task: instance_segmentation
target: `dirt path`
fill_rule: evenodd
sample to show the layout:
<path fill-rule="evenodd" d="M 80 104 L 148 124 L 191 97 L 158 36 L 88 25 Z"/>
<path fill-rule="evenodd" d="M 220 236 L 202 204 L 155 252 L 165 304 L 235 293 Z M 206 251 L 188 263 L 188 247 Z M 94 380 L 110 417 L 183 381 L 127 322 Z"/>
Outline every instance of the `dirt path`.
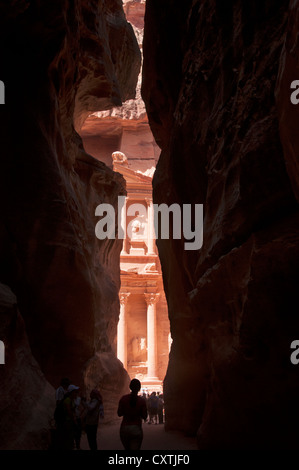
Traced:
<path fill-rule="evenodd" d="M 196 439 L 183 436 L 183 435 L 177 432 L 165 432 L 163 425 L 157 425 L 153 424 L 149 425 L 146 422 L 143 426 L 144 437 L 141 450 L 197 450 Z M 98 450 L 124 450 L 119 437 L 119 431 L 120 423 L 116 424 L 106 425 L 100 425 L 98 432 Z M 82 435 L 81 446 L 82 450 L 87 450 L 89 449 L 85 433 Z"/>

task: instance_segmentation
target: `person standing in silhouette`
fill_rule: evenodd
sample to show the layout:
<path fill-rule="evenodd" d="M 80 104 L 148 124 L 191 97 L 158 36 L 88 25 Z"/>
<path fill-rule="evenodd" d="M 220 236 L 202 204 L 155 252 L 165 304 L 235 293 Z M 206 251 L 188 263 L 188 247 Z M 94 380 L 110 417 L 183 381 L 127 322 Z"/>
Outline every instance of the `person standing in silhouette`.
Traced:
<path fill-rule="evenodd" d="M 55 393 L 55 397 L 56 405 L 54 413 L 55 427 L 52 431 L 51 448 L 56 450 L 63 449 L 65 437 L 64 428 L 65 411 L 64 410 L 64 400 L 66 397 L 68 392 L 67 391 L 68 387 L 70 384 L 70 380 L 67 378 L 61 378 L 60 386 L 56 389 Z"/>
<path fill-rule="evenodd" d="M 155 391 L 153 391 L 148 399 L 149 420 L 148 424 L 158 424 L 158 418 L 157 420 L 158 410 L 158 398 Z"/>
<path fill-rule="evenodd" d="M 69 385 L 70 385 L 70 380 L 67 378 L 62 378 L 61 381 L 60 386 L 56 389 L 55 393 L 56 407 L 54 413 L 54 417 L 56 425 L 56 427 L 59 427 L 61 420 L 61 416 L 63 413 L 63 401 L 67 394 L 67 390 Z"/>
<path fill-rule="evenodd" d="M 142 421 L 147 419 L 147 408 L 145 398 L 138 396 L 141 386 L 139 379 L 132 379 L 130 385 L 131 393 L 124 396 L 120 399 L 117 412 L 119 417 L 123 417 L 120 429 L 120 438 L 125 450 L 140 450 L 143 438 Z"/>
<path fill-rule="evenodd" d="M 160 394 L 158 396 L 158 412 L 159 424 L 163 424 L 164 418 L 163 414 L 164 408 L 164 403 L 163 396 L 164 395 Z"/>
<path fill-rule="evenodd" d="M 93 389 L 90 394 L 90 401 L 86 403 L 83 400 L 83 404 L 86 409 L 85 424 L 85 430 L 90 450 L 98 450 L 97 441 L 97 432 L 98 428 L 99 418 L 104 419 L 104 413 L 103 400 L 101 394 L 97 389 Z"/>
<path fill-rule="evenodd" d="M 79 387 L 72 384 L 68 386 L 67 392 L 63 401 L 63 411 L 64 415 L 62 425 L 63 441 L 63 445 L 62 450 L 73 450 L 74 446 L 75 435 L 76 425 L 76 416 L 75 411 L 76 407 L 75 400 L 78 395 Z"/>

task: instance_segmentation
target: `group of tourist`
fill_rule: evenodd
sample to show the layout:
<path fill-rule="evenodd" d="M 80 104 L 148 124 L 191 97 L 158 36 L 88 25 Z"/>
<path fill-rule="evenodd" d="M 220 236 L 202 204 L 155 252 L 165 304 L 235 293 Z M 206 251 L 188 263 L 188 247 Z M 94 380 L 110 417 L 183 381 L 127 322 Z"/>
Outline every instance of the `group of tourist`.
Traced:
<path fill-rule="evenodd" d="M 145 398 L 147 404 L 148 416 L 147 423 L 150 424 L 163 424 L 164 422 L 164 404 L 163 395 L 158 392 L 153 391 L 150 394 L 144 391 L 143 393 L 143 397 Z"/>
<path fill-rule="evenodd" d="M 83 428 L 86 434 L 90 450 L 97 450 L 97 432 L 99 419 L 104 417 L 104 412 L 102 396 L 99 391 L 95 389 L 91 391 L 89 401 L 79 395 L 80 388 L 78 386 L 71 384 L 69 378 L 63 378 L 60 385 L 56 391 L 56 405 L 54 414 L 55 424 L 55 432 L 52 441 L 52 448 L 58 450 L 72 450 L 75 444 L 76 450 L 80 450 L 81 437 Z"/>
<path fill-rule="evenodd" d="M 95 389 L 91 391 L 89 401 L 79 395 L 80 389 L 78 386 L 71 384 L 69 379 L 64 378 L 56 391 L 56 406 L 54 414 L 55 424 L 55 431 L 52 443 L 52 448 L 59 450 L 71 450 L 75 448 L 79 450 L 83 429 L 86 434 L 90 450 L 97 450 L 97 432 L 99 419 L 104 417 L 104 410 L 102 397 L 99 391 Z M 163 423 L 163 410 L 164 406 L 163 397 L 160 393 L 153 392 L 149 395 L 144 393 L 139 397 L 139 392 L 141 388 L 141 382 L 137 379 L 133 379 L 130 384 L 131 393 L 125 395 L 120 399 L 117 412 L 118 416 L 122 418 L 120 429 L 120 438 L 125 450 L 137 450 L 141 448 L 143 437 L 142 422 L 148 422 L 148 424 L 154 424 Z"/>

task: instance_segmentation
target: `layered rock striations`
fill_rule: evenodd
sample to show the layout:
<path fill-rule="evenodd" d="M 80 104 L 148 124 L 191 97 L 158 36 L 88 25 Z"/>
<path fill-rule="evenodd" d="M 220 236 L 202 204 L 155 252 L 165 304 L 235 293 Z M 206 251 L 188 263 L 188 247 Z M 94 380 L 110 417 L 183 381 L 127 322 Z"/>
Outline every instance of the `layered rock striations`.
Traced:
<path fill-rule="evenodd" d="M 127 23 L 120 0 L 57 2 L 46 1 L 40 2 L 0 2 L 0 77 L 5 85 L 5 103 L 0 110 L 1 173 L 0 280 L 7 292 L 11 292 L 14 307 L 10 309 L 10 324 L 0 339 L 5 342 L 7 364 L 0 365 L 1 385 L 1 448 L 46 448 L 44 436 L 38 429 L 48 429 L 53 410 L 54 389 L 64 375 L 88 391 L 95 386 L 102 390 L 108 420 L 114 416 L 118 398 L 127 385 L 128 377 L 113 350 L 119 311 L 118 291 L 120 282 L 119 263 L 121 241 L 111 240 L 100 241 L 95 236 L 95 207 L 104 202 L 117 206 L 117 196 L 125 193 L 124 179 L 85 152 L 78 133 L 87 115 L 92 112 L 111 108 L 134 96 L 140 65 L 140 52 L 131 25 Z M 16 396 L 20 411 L 28 404 L 31 414 L 21 412 L 18 416 L 18 431 L 13 409 Z M 16 348 L 25 356 L 23 360 L 16 356 Z"/>
<path fill-rule="evenodd" d="M 144 59 L 142 92 L 153 134 L 162 151 L 154 177 L 154 203 L 204 204 L 203 246 L 197 252 L 184 250 L 183 240 L 158 240 L 173 341 L 169 365 L 165 381 L 166 425 L 168 429 L 178 429 L 198 436 L 199 449 L 275 449 L 298 448 L 297 436 L 299 379 L 298 370 L 290 361 L 291 342 L 298 337 L 298 300 L 299 216 L 296 198 L 298 194 L 296 121 L 298 110 L 289 103 L 290 82 L 298 78 L 297 24 L 298 2 L 292 1 L 288 11 L 288 2 L 252 2 L 188 1 L 184 2 L 147 0 L 143 49 Z"/>

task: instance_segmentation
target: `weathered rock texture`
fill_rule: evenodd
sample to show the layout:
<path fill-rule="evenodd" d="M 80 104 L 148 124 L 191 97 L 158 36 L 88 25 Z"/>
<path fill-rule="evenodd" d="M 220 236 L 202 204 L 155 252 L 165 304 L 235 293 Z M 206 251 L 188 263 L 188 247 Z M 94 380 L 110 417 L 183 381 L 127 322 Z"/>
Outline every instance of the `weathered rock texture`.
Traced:
<path fill-rule="evenodd" d="M 181 240 L 159 240 L 158 244 L 168 302 L 173 343 L 165 385 L 167 427 L 198 435 L 199 449 L 275 449 L 298 448 L 298 417 L 299 369 L 290 362 L 290 344 L 299 334 L 298 304 L 299 218 L 297 201 L 298 191 L 298 137 L 297 126 L 299 109 L 289 104 L 290 82 L 299 78 L 298 21 L 299 15 L 298 2 L 279 2 L 203 1 L 147 0 L 144 43 L 143 94 L 151 128 L 162 152 L 154 177 L 154 203 L 204 203 L 203 247 L 197 252 L 185 251 Z"/>
<path fill-rule="evenodd" d="M 290 93 L 295 90 L 289 88 L 292 82 L 299 79 L 299 46 L 297 38 L 299 27 L 299 2 L 292 0 L 289 6 L 287 31 L 281 56 L 279 72 L 276 89 L 276 96 L 279 115 L 280 133 L 285 159 L 286 167 L 292 186 L 292 188 L 297 200 L 299 200 L 299 168 L 298 147 L 299 143 L 298 134 L 298 116 L 299 110 L 298 106 L 293 105 L 290 99 Z"/>
<path fill-rule="evenodd" d="M 1 424 L 1 446 L 12 448 L 34 447 L 34 439 L 30 433 L 38 430 L 39 422 L 43 428 L 53 404 L 46 392 L 51 385 L 57 387 L 62 376 L 68 376 L 73 382 L 90 389 L 94 386 L 102 387 L 109 420 L 112 403 L 117 407 L 117 399 L 127 385 L 128 377 L 112 350 L 119 311 L 119 256 L 122 241 L 106 240 L 101 242 L 95 238 L 95 207 L 102 202 L 116 204 L 118 195 L 124 193 L 124 179 L 87 154 L 77 133 L 87 115 L 94 111 L 109 109 L 134 96 L 140 65 L 140 52 L 131 25 L 127 24 L 120 0 L 57 2 L 49 1 L 33 2 L 25 1 L 0 2 L 0 76 L 5 84 L 6 102 L 0 109 L 1 174 L 0 279 L 15 295 L 19 312 L 12 310 L 10 316 L 11 327 L 5 338 L 9 363 L 0 366 L 2 375 L 0 396 Z M 15 427 L 15 405 L 21 410 L 18 420 L 19 432 Z M 10 394 L 11 407 L 6 407 L 9 398 L 2 399 L 2 394 Z M 16 348 L 24 352 L 24 359 L 16 356 Z M 98 375 L 90 375 L 91 363 Z M 26 404 L 30 405 L 27 415 L 23 411 Z M 39 438 L 35 447 L 44 447 Z M 28 343 L 24 340 L 26 328 Z M 32 424 L 37 413 L 37 422 Z"/>
<path fill-rule="evenodd" d="M 23 320 L 17 308 L 17 300 L 15 296 L 7 286 L 0 284 L 0 312 L 1 316 L 0 333 L 1 340 L 6 344 L 5 357 L 5 365 L 0 365 L 1 395 L 1 436 L 0 449 L 26 449 L 47 448 L 50 443 L 50 435 L 49 430 L 53 416 L 53 411 L 55 404 L 55 395 L 54 390 L 46 380 L 31 353 L 26 334 Z"/>
<path fill-rule="evenodd" d="M 80 131 L 84 147 L 86 151 L 112 168 L 113 167 L 112 156 L 112 152 L 119 151 L 124 152 L 128 159 L 129 167 L 134 170 L 144 172 L 155 167 L 160 154 L 160 150 L 155 141 L 149 126 L 144 103 L 141 96 L 141 88 L 142 74 L 140 70 L 134 99 L 129 99 L 120 107 L 115 107 L 107 111 L 103 111 L 92 113 L 85 121 Z M 127 19 L 133 28 L 142 54 L 143 31 L 144 25 L 145 0 L 127 0 L 123 2 L 124 4 L 124 9 Z"/>

